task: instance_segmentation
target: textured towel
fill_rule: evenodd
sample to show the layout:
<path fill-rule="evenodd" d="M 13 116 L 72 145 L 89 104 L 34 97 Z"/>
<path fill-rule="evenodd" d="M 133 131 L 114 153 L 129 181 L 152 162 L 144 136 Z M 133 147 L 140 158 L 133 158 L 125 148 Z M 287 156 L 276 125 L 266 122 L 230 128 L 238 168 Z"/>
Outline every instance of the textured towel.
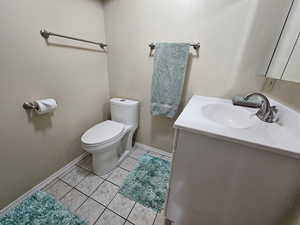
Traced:
<path fill-rule="evenodd" d="M 151 111 L 152 116 L 164 116 L 172 118 L 176 115 L 181 99 L 189 53 L 189 44 L 185 43 L 160 43 L 156 45 L 156 49 L 154 57 L 154 69 L 152 81 Z"/>
<path fill-rule="evenodd" d="M 234 96 L 232 100 L 233 105 L 243 106 L 247 107 L 260 108 L 262 103 L 262 100 L 258 98 L 260 97 L 254 96 L 250 97 L 249 99 L 245 100 L 245 98 L 240 96 Z"/>

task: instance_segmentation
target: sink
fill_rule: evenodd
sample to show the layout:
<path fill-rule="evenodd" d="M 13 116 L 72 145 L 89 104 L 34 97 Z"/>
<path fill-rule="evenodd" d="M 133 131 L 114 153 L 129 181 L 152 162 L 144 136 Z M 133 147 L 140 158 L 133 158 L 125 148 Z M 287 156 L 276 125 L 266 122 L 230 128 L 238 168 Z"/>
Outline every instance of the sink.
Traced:
<path fill-rule="evenodd" d="M 278 108 L 280 121 L 275 123 L 262 122 L 255 114 L 259 109 L 237 106 L 233 106 L 231 99 L 225 99 L 195 95 L 189 101 L 175 123 L 176 132 L 174 144 L 173 166 L 167 205 L 168 218 L 176 223 L 193 225 L 204 224 L 216 224 L 229 225 L 236 224 L 251 225 L 255 224 L 266 225 L 279 224 L 289 211 L 299 196 L 300 184 L 300 140 L 299 136 L 300 124 L 300 113 L 293 110 L 270 98 L 270 103 Z M 198 205 L 205 198 L 208 207 L 202 207 Z M 224 198 L 224 187 L 226 187 L 226 193 Z M 214 212 L 212 217 L 212 208 Z"/>
<path fill-rule="evenodd" d="M 220 125 L 233 128 L 242 129 L 248 128 L 254 125 L 256 121 L 254 117 L 255 117 L 255 114 L 240 107 L 227 104 L 208 104 L 202 107 L 202 112 L 205 117 L 209 120 Z"/>
<path fill-rule="evenodd" d="M 293 110 L 269 97 L 270 103 L 278 108 L 279 114 L 279 122 L 271 123 L 263 122 L 255 115 L 258 109 L 232 105 L 231 99 L 225 99 L 213 97 L 200 96 L 194 95 L 184 109 L 173 126 L 177 129 L 182 129 L 203 135 L 208 135 L 223 140 L 229 141 L 267 150 L 299 159 L 300 159 L 300 141 L 299 137 L 300 123 L 300 113 Z"/>

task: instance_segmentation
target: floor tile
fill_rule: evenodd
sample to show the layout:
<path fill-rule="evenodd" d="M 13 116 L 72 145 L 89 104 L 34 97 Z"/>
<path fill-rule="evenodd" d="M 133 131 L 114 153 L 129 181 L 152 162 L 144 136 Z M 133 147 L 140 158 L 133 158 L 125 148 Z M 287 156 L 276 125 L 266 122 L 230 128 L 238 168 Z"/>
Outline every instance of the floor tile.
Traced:
<path fill-rule="evenodd" d="M 137 164 L 137 160 L 133 158 L 129 157 L 128 157 L 122 162 L 123 163 L 119 166 L 129 171 L 133 170 Z"/>
<path fill-rule="evenodd" d="M 156 213 L 151 209 L 145 207 L 138 203 L 137 202 L 133 209 L 128 218 L 129 221 L 135 224 L 142 225 L 152 225 L 154 221 Z"/>
<path fill-rule="evenodd" d="M 96 189 L 104 180 L 101 178 L 91 173 L 80 182 L 75 188 L 87 195 L 91 195 Z"/>
<path fill-rule="evenodd" d="M 65 176 L 65 175 L 69 173 L 74 169 L 76 168 L 76 165 L 74 165 L 72 166 L 66 170 L 61 174 L 60 174 L 59 178 L 61 178 Z"/>
<path fill-rule="evenodd" d="M 118 215 L 107 209 L 106 209 L 99 219 L 96 223 L 96 225 L 123 225 L 125 221 L 125 219 L 124 219 Z"/>
<path fill-rule="evenodd" d="M 57 178 L 53 180 L 44 187 L 40 190 L 42 191 L 45 191 L 53 185 L 60 179 Z"/>
<path fill-rule="evenodd" d="M 126 221 L 127 222 L 123 225 L 135 225 L 131 223 L 132 222 Z"/>
<path fill-rule="evenodd" d="M 118 191 L 118 187 L 117 186 L 112 184 L 109 182 L 106 181 L 102 183 L 98 188 L 92 195 L 91 197 L 97 201 L 105 205 L 105 206 L 109 204 L 110 202 L 114 197 Z"/>
<path fill-rule="evenodd" d="M 165 225 L 165 215 L 163 210 L 159 213 L 158 213 L 155 219 L 154 225 Z"/>
<path fill-rule="evenodd" d="M 95 201 L 90 198 L 81 206 L 80 207 L 76 212 L 80 217 L 87 221 L 91 224 L 95 223 L 95 222 L 101 214 L 104 211 L 105 207 Z"/>
<path fill-rule="evenodd" d="M 148 154 L 155 157 L 159 157 L 158 158 L 170 161 L 171 159 L 171 158 L 165 155 L 155 152 L 153 152 L 149 151 Z"/>
<path fill-rule="evenodd" d="M 119 186 L 121 186 L 126 178 L 128 176 L 129 172 L 121 168 L 116 168 L 112 173 L 107 180 L 108 180 L 115 184 Z"/>
<path fill-rule="evenodd" d="M 87 198 L 88 197 L 78 191 L 74 189 L 73 190 L 64 196 L 61 200 L 61 201 L 64 205 L 66 207 L 72 211 L 75 211 Z"/>
<path fill-rule="evenodd" d="M 77 186 L 75 185 L 79 184 L 89 173 L 90 172 L 77 166 L 73 169 L 73 170 L 61 178 L 64 181 L 72 186 Z"/>
<path fill-rule="evenodd" d="M 125 218 L 127 218 L 127 217 L 132 209 L 135 203 L 135 202 L 127 198 L 120 194 L 117 194 L 115 198 L 113 200 L 109 205 L 108 208 Z"/>
<path fill-rule="evenodd" d="M 51 185 L 47 190 L 46 188 L 46 192 L 47 192 L 57 199 L 59 200 L 62 197 L 73 188 L 62 181 L 60 180 L 58 180 L 55 184 Z"/>
<path fill-rule="evenodd" d="M 78 163 L 78 166 L 91 172 L 93 172 L 92 161 L 92 155 L 89 155 L 89 156 L 82 160 Z M 100 176 L 102 179 L 106 179 L 110 174 L 109 172 L 108 174 L 106 174 L 102 176 Z"/>
<path fill-rule="evenodd" d="M 90 155 L 80 161 L 78 164 L 78 166 L 79 166 L 87 170 L 92 171 L 93 171 L 92 164 L 92 156 Z"/>
<path fill-rule="evenodd" d="M 130 156 L 136 159 L 138 159 L 142 157 L 145 153 L 146 153 L 148 152 L 140 148 L 137 148 L 133 149 L 133 150 Z"/>
<path fill-rule="evenodd" d="M 102 179 L 107 179 L 112 173 L 113 172 L 109 172 L 104 175 L 100 176 Z"/>

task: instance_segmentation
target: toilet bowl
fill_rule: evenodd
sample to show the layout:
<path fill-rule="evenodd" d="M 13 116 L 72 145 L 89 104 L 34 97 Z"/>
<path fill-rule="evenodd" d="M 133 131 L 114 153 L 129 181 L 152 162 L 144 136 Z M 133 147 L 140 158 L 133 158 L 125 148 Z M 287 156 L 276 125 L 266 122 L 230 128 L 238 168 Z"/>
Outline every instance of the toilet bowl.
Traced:
<path fill-rule="evenodd" d="M 111 115 L 112 120 L 107 120 L 97 124 L 86 131 L 81 138 L 81 145 L 84 150 L 92 154 L 92 164 L 94 173 L 101 176 L 111 171 L 123 161 L 132 149 L 132 142 L 133 136 L 138 126 L 138 102 L 132 100 L 116 98 L 110 99 Z"/>

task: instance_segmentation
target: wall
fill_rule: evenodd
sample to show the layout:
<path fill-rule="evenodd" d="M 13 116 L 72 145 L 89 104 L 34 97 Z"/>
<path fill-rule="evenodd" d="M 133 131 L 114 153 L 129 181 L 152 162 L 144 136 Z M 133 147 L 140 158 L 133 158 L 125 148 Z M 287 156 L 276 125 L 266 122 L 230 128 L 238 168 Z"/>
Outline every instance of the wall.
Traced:
<path fill-rule="evenodd" d="M 105 41 L 102 5 L 99 0 L 54 0 L 50 1 L 40 0 L 1 0 L 0 7 L 1 33 L 0 38 L 0 111 L 0 175 L 1 179 L 0 190 L 0 209 L 79 155 L 83 152 L 80 148 L 80 136 L 85 130 L 105 117 L 104 111 L 109 97 L 106 53 L 98 51 L 98 47 L 78 43 L 55 38 L 50 39 L 52 44 L 48 46 L 39 34 L 41 27 L 54 32 L 81 37 L 92 40 Z M 54 97 L 58 102 L 59 108 L 51 115 L 29 117 L 22 107 L 23 102 L 47 97 Z"/>
<path fill-rule="evenodd" d="M 192 48 L 191 53 L 195 55 L 190 57 L 183 100 L 184 104 L 193 94 L 231 98 L 235 94 L 243 94 L 261 89 L 264 78 L 255 75 L 263 73 L 268 59 L 280 30 L 279 24 L 283 22 L 283 17 L 278 16 L 285 12 L 290 1 L 272 0 L 261 1 L 257 0 L 248 1 L 232 0 L 201 1 L 197 0 L 154 0 L 150 1 L 144 0 L 104 0 L 106 34 L 110 47 L 108 58 L 108 68 L 110 76 L 110 96 L 115 97 L 124 97 L 136 99 L 141 102 L 140 125 L 137 141 L 170 151 L 172 145 L 173 131 L 173 120 L 157 117 L 150 117 L 150 98 L 153 61 L 153 57 L 149 57 L 148 42 L 189 42 L 201 41 L 200 56 L 196 57 Z"/>
<path fill-rule="evenodd" d="M 276 80 L 274 86 L 272 90 L 266 90 L 265 93 L 269 96 L 289 106 L 295 110 L 299 112 L 300 112 L 300 103 L 299 99 L 300 89 L 300 85 L 299 83 L 287 82 L 289 81 Z"/>

